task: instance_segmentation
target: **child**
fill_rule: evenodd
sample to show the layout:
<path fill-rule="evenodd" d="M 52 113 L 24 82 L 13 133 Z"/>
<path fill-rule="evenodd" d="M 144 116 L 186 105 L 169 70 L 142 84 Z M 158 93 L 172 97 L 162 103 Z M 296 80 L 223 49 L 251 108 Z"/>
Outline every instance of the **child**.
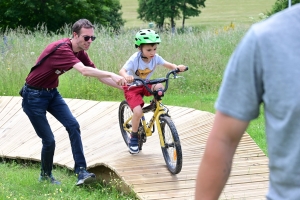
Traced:
<path fill-rule="evenodd" d="M 186 68 L 184 65 L 176 65 L 166 61 L 160 56 L 156 53 L 157 47 L 161 40 L 158 34 L 154 31 L 150 29 L 142 29 L 136 33 L 135 40 L 135 46 L 139 51 L 133 54 L 127 61 L 119 72 L 121 76 L 123 76 L 130 85 L 134 78 L 138 78 L 146 80 L 150 80 L 151 76 L 158 65 L 161 65 L 171 70 L 178 69 L 183 72 Z M 130 153 L 135 154 L 139 153 L 138 142 L 138 130 L 139 122 L 143 114 L 142 109 L 144 105 L 143 96 L 152 96 L 142 85 L 135 87 L 123 86 L 125 97 L 129 105 L 133 112 L 132 123 L 132 129 L 131 138 L 129 144 L 129 149 Z M 149 85 L 152 91 L 163 89 L 163 85 L 159 83 L 154 85 Z"/>

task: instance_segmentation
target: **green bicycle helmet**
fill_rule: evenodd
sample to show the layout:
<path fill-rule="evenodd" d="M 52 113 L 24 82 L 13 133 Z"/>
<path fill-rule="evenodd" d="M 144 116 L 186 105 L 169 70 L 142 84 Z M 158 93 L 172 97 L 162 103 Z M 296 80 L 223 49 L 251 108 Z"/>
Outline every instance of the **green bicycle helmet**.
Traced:
<path fill-rule="evenodd" d="M 136 48 L 140 46 L 142 44 L 151 44 L 155 43 L 159 44 L 161 41 L 160 36 L 154 31 L 150 29 L 142 29 L 136 33 L 135 40 L 135 46 Z"/>

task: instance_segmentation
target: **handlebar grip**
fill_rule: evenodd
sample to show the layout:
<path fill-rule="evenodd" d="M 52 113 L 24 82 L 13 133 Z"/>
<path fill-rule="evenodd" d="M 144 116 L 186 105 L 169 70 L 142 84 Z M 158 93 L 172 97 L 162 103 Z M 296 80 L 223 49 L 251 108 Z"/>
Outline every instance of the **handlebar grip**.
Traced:
<path fill-rule="evenodd" d="M 181 71 L 177 68 L 175 71 L 177 73 Z M 187 65 L 184 71 L 187 71 L 188 70 L 188 66 Z"/>

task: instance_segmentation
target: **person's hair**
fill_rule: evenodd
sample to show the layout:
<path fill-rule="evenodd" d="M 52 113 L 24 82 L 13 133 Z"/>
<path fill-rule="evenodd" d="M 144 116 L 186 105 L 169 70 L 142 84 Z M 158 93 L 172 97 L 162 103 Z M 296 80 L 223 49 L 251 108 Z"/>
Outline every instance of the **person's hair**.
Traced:
<path fill-rule="evenodd" d="M 140 46 L 135 45 L 136 48 L 140 47 L 142 49 L 143 46 L 146 45 L 151 45 L 152 47 L 156 44 L 160 44 L 158 43 L 144 43 L 140 44 Z"/>
<path fill-rule="evenodd" d="M 80 34 L 80 32 L 82 28 L 88 28 L 86 29 L 92 28 L 94 29 L 95 27 L 94 26 L 89 20 L 85 19 L 81 19 L 77 21 L 73 24 L 72 29 L 72 33 L 74 33 L 74 32 L 78 34 L 79 36 Z"/>

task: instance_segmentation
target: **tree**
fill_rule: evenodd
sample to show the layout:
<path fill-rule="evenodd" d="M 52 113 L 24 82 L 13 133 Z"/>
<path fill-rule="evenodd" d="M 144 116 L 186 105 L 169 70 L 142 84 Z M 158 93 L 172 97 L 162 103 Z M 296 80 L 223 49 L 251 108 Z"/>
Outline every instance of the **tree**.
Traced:
<path fill-rule="evenodd" d="M 185 24 L 185 20 L 190 18 L 191 17 L 199 16 L 201 12 L 202 11 L 198 9 L 201 7 L 205 8 L 205 1 L 207 0 L 185 0 L 184 2 L 183 0 L 181 7 L 180 7 L 182 14 L 183 18 L 182 23 L 182 28 L 184 28 Z"/>
<path fill-rule="evenodd" d="M 167 15 L 168 15 L 169 19 L 170 17 L 171 27 L 172 33 L 176 32 L 175 31 L 175 27 L 176 25 L 175 23 L 175 19 L 179 19 L 181 18 L 180 13 L 181 1 L 175 0 L 170 0 L 169 4 L 170 8 L 170 9 Z"/>
<path fill-rule="evenodd" d="M 276 1 L 271 10 L 272 11 L 267 12 L 268 17 L 269 16 L 278 12 L 284 9 L 288 8 L 288 2 L 290 1 L 286 0 L 276 0 Z M 300 0 L 291 0 L 291 4 L 293 5 L 297 3 L 300 3 Z"/>
<path fill-rule="evenodd" d="M 155 22 L 158 28 L 161 29 L 163 28 L 164 22 L 166 18 L 165 15 L 165 10 L 164 8 L 166 4 L 167 6 L 167 0 L 160 0 L 158 4 L 156 0 L 137 0 L 139 1 L 139 5 L 137 10 L 138 14 L 138 19 L 142 19 L 141 20 L 150 22 L 151 21 Z"/>
<path fill-rule="evenodd" d="M 98 23 L 103 26 L 109 26 L 114 29 L 118 29 L 123 26 L 125 21 L 121 18 L 122 14 L 119 0 L 66 0 L 62 1 L 60 0 L 21 0 L 17 3 L 13 0 L 0 0 L 0 12 L 2 13 L 0 16 L 0 28 L 5 29 L 6 27 L 14 29 L 20 26 L 29 30 L 34 30 L 37 25 L 45 24 L 45 25 L 49 31 L 55 31 L 67 24 L 71 24 L 78 20 L 78 19 L 85 18 L 89 19 L 92 23 Z"/>
<path fill-rule="evenodd" d="M 138 18 L 144 21 L 152 21 L 157 24 L 158 28 L 162 29 L 166 19 L 170 19 L 171 26 L 173 33 L 176 25 L 174 21 L 183 18 L 183 26 L 184 28 L 185 19 L 189 19 L 189 17 L 193 16 L 197 16 L 202 12 L 198 9 L 205 6 L 204 4 L 205 0 L 160 0 L 159 2 L 155 0 L 139 0 L 139 6 L 137 10 L 138 14 Z"/>
<path fill-rule="evenodd" d="M 171 27 L 175 27 L 175 19 L 179 18 L 180 14 L 178 6 L 178 0 L 160 0 L 159 2 L 156 0 L 138 0 L 139 2 L 139 6 L 137 10 L 138 14 L 138 18 L 144 21 L 152 21 L 156 23 L 157 27 L 161 30 L 162 30 L 165 22 L 165 19 L 170 18 L 171 22 Z"/>

